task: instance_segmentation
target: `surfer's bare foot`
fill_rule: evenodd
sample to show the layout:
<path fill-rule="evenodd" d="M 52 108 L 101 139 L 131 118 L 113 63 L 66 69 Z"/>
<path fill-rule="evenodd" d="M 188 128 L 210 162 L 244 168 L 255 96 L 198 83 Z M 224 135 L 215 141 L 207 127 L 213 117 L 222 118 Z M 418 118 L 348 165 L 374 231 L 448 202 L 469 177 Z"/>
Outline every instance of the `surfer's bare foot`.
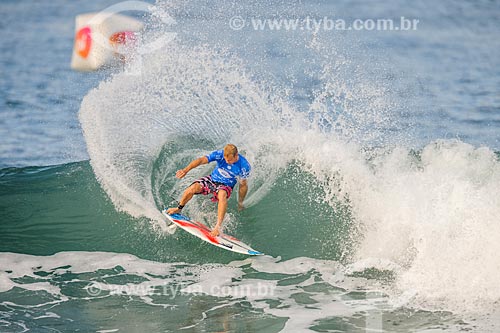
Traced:
<path fill-rule="evenodd" d="M 211 231 L 210 235 L 211 233 L 211 236 L 215 237 L 220 235 L 220 231 L 218 227 L 216 227 Z"/>
<path fill-rule="evenodd" d="M 176 207 L 174 208 L 170 208 L 167 210 L 167 214 L 171 215 L 174 214 L 182 212 L 180 211 L 182 210 Z"/>

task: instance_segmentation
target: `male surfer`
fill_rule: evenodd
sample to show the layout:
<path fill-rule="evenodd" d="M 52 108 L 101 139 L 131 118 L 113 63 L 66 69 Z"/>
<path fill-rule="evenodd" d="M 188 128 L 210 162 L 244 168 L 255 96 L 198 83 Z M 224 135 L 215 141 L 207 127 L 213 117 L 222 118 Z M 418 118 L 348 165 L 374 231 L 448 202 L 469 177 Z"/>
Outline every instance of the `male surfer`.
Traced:
<path fill-rule="evenodd" d="M 179 203 L 178 207 L 167 209 L 168 215 L 179 213 L 195 194 L 202 194 L 204 195 L 213 194 L 212 201 L 218 202 L 218 215 L 217 222 L 211 233 L 213 237 L 220 235 L 221 226 L 227 210 L 227 200 L 230 198 L 233 188 L 237 182 L 239 183 L 238 202 L 238 210 L 244 209 L 243 202 L 248 190 L 247 179 L 249 175 L 251 167 L 246 158 L 239 154 L 236 146 L 232 144 L 227 144 L 224 149 L 215 151 L 208 155 L 196 159 L 190 162 L 188 166 L 176 172 L 176 177 L 180 179 L 184 177 L 191 170 L 201 165 L 216 161 L 217 165 L 210 175 L 196 180 L 186 189 Z"/>

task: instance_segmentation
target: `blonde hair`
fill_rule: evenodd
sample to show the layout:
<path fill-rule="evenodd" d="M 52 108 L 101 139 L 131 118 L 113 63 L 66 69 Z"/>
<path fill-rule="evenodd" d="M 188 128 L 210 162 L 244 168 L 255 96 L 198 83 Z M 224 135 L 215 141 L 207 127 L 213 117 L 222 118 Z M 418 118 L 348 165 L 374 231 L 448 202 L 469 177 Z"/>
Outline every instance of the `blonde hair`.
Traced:
<path fill-rule="evenodd" d="M 238 150 L 236 146 L 233 144 L 227 144 L 224 148 L 224 155 L 226 156 L 230 155 L 232 156 L 236 156 L 238 154 Z"/>

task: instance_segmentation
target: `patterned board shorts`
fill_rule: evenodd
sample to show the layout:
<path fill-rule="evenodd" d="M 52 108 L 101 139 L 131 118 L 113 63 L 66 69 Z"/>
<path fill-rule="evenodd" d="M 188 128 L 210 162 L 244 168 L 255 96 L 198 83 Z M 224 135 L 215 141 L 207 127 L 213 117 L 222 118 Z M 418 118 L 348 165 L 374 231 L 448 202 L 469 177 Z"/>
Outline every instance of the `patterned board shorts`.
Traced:
<path fill-rule="evenodd" d="M 213 197 L 210 199 L 214 202 L 218 201 L 217 195 L 218 191 L 222 189 L 222 190 L 226 191 L 227 195 L 227 199 L 229 199 L 231 195 L 233 189 L 229 186 L 221 183 L 215 182 L 211 179 L 211 176 L 206 176 L 196 180 L 191 184 L 197 183 L 201 184 L 202 188 L 201 192 L 196 194 L 208 195 L 209 194 L 213 194 Z"/>

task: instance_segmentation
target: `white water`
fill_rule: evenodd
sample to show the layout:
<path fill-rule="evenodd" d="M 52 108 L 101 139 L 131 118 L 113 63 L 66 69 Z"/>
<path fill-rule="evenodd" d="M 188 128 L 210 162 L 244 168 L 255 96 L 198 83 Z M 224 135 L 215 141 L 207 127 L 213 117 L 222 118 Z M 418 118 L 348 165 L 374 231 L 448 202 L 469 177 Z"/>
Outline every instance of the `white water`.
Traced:
<path fill-rule="evenodd" d="M 488 310 L 500 300 L 500 286 L 497 282 L 500 275 L 500 263 L 498 259 L 500 230 L 500 164 L 494 153 L 486 147 L 476 148 L 458 141 L 441 141 L 430 144 L 423 149 L 420 161 L 412 156 L 406 148 L 397 148 L 386 153 L 378 153 L 369 162 L 353 147 L 349 149 L 342 145 L 316 144 L 317 149 L 309 149 L 304 158 L 319 181 L 324 181 L 325 200 L 335 201 L 329 197 L 348 197 L 352 212 L 361 234 L 360 239 L 355 239 L 357 246 L 355 260 L 368 262 L 367 267 L 371 267 L 373 261 L 387 263 L 378 268 L 394 270 L 396 264 L 395 295 L 402 293 L 411 300 L 410 304 L 424 308 L 463 312 Z M 337 179 L 331 180 L 332 171 L 338 174 Z"/>
<path fill-rule="evenodd" d="M 187 303 L 193 298 L 209 295 L 221 300 L 212 299 L 211 305 L 200 315 L 194 308 L 195 326 L 202 323 L 207 314 L 222 307 L 238 306 L 242 302 L 249 302 L 253 308 L 278 318 L 287 318 L 283 331 L 307 331 L 319 321 L 331 318 L 342 318 L 359 329 L 379 330 L 389 328 L 386 321 L 402 304 L 394 304 L 393 299 L 388 296 L 388 288 L 374 280 L 347 276 L 359 268 L 354 265 L 345 267 L 334 261 L 299 257 L 285 261 L 267 256 L 232 262 L 226 265 L 214 264 L 159 263 L 141 259 L 129 254 L 98 252 L 62 252 L 51 256 L 36 256 L 8 253 L 0 254 L 2 286 L 6 280 L 10 288 L 17 288 L 25 294 L 37 295 L 36 301 L 15 303 L 6 296 L 0 305 L 6 309 L 22 309 L 36 326 L 37 320 L 45 318 L 62 318 L 72 320 L 64 310 L 65 303 L 77 304 L 81 301 L 114 299 L 109 301 L 116 305 L 110 311 L 116 315 L 116 307 L 125 309 L 130 301 L 130 306 L 137 307 L 137 301 L 149 307 L 168 310 L 163 315 L 169 316 L 168 309 L 173 309 Z M 447 331 L 459 331 L 467 326 L 454 326 L 455 319 L 440 315 L 439 325 L 445 325 Z M 474 316 L 477 320 L 474 325 L 484 331 L 491 331 L 491 320 Z M 104 328 L 115 329 L 122 327 L 123 322 L 112 320 Z M 3 322 L 12 329 L 17 325 L 24 325 L 23 320 Z M 82 289 L 82 294 L 68 295 L 69 290 Z M 362 299 L 353 293 L 362 290 L 367 292 Z M 86 316 L 99 318 L 103 316 L 89 312 Z M 264 278 L 256 277 L 255 272 L 268 275 Z M 125 324 L 130 319 L 123 318 Z"/>
<path fill-rule="evenodd" d="M 28 280 L 18 283 L 11 282 L 9 285 L 29 291 L 44 291 L 48 295 L 41 299 L 39 304 L 26 305 L 3 301 L 0 305 L 28 309 L 42 308 L 47 305 L 55 305 L 80 299 L 85 300 L 113 297 L 120 297 L 125 301 L 133 298 L 151 306 L 170 308 L 186 302 L 185 298 L 207 295 L 226 299 L 222 307 L 229 307 L 244 300 L 251 303 L 254 308 L 261 309 L 272 316 L 289 318 L 284 330 L 305 331 L 319 319 L 326 318 L 333 314 L 338 317 L 348 317 L 360 311 L 373 312 L 378 320 L 372 320 L 373 327 L 382 324 L 379 306 L 388 300 L 381 294 L 373 292 L 369 300 L 352 299 L 348 293 L 363 284 L 364 279 L 354 279 L 344 276 L 342 266 L 333 261 L 300 258 L 284 261 L 269 257 L 253 258 L 222 265 L 207 264 L 199 265 L 180 263 L 160 263 L 143 260 L 131 255 L 125 254 L 98 252 L 62 252 L 51 256 L 34 256 L 9 253 L 1 253 L 2 273 L 6 280 L 23 278 Z M 61 285 L 68 289 L 68 284 L 85 285 L 86 292 L 80 296 L 67 296 L 61 292 Z M 262 279 L 245 277 L 250 267 L 254 270 L 263 273 L 279 273 L 282 278 Z M 37 318 L 53 317 L 58 318 L 59 307 L 45 313 Z M 285 279 L 300 276 L 303 282 L 289 284 Z M 72 273 L 72 280 L 61 284 L 61 276 Z M 213 307 L 205 312 L 214 311 L 222 306 L 213 302 Z M 272 300 L 282 304 L 278 307 L 272 306 L 267 302 Z M 307 302 L 295 298 L 297 294 L 305 295 Z M 40 272 L 50 273 L 46 276 L 39 276 Z M 113 279 L 114 283 L 102 281 Z M 349 290 L 331 289 L 341 287 Z M 312 301 L 314 308 L 308 308 Z M 137 283 L 137 278 L 144 280 Z"/>

